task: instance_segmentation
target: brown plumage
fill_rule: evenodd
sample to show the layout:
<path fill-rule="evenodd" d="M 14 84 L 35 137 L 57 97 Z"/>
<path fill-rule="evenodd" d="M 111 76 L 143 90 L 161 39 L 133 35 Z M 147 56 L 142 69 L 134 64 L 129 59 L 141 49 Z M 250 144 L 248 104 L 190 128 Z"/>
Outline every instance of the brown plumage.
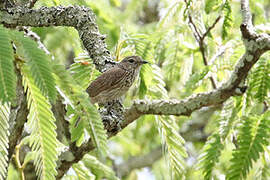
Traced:
<path fill-rule="evenodd" d="M 87 89 L 88 94 L 89 94 L 91 102 L 94 103 L 104 103 L 112 101 L 118 99 L 126 93 L 131 86 L 138 75 L 139 71 L 140 71 L 141 65 L 146 63 L 148 63 L 141 58 L 142 57 L 136 56 L 128 56 L 123 59 L 120 63 L 106 71 L 93 81 Z"/>

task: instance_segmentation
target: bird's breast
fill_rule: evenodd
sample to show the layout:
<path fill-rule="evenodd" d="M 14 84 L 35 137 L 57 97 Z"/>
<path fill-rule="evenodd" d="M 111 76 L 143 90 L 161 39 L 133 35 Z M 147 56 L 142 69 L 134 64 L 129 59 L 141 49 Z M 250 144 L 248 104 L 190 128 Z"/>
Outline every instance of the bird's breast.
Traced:
<path fill-rule="evenodd" d="M 137 76 L 139 71 L 136 69 L 135 70 L 129 71 L 128 72 L 126 77 L 125 80 L 124 84 L 126 84 L 124 86 L 129 88 L 130 87 L 131 87 L 135 80 Z"/>

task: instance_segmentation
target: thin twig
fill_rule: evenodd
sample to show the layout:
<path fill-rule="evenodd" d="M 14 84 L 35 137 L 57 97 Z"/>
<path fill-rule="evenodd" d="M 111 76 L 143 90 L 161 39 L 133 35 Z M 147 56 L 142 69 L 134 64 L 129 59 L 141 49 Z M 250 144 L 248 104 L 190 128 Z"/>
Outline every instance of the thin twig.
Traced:
<path fill-rule="evenodd" d="M 213 55 L 209 62 L 210 65 L 212 65 L 217 58 L 224 54 L 224 53 L 228 47 L 227 43 L 226 45 L 222 46 L 220 46 L 219 45 L 218 50 L 215 55 Z"/>
<path fill-rule="evenodd" d="M 219 21 L 221 19 L 221 15 L 219 15 L 215 21 L 207 30 L 202 36 L 201 40 L 203 41 L 204 39 L 208 34 L 209 32 L 210 34 L 210 32 L 215 26 Z"/>
<path fill-rule="evenodd" d="M 22 144 L 20 143 L 16 146 L 15 151 L 15 155 L 13 156 L 17 167 L 19 171 L 21 178 L 21 180 L 25 180 L 25 179 L 24 170 L 23 172 L 24 168 L 21 164 L 20 162 L 19 155 L 20 148 Z"/>
<path fill-rule="evenodd" d="M 188 15 L 189 23 L 192 27 L 190 28 L 195 30 L 193 32 L 193 33 L 196 40 L 199 42 L 201 39 L 202 38 L 201 35 L 198 30 L 194 22 L 193 21 L 193 20 L 190 14 Z"/>
<path fill-rule="evenodd" d="M 199 48 L 202 55 L 204 65 L 207 66 L 208 66 L 208 62 L 205 51 L 205 45 L 204 40 L 205 38 L 215 26 L 219 21 L 221 18 L 221 16 L 219 15 L 212 25 L 207 29 L 205 33 L 201 34 L 200 33 L 197 27 L 194 22 L 192 17 L 188 11 L 188 16 L 189 24 L 193 33 L 194 36 L 199 45 Z M 209 78 L 212 85 L 213 89 L 216 89 L 217 87 L 214 79 L 211 75 Z M 185 0 L 187 7 L 188 9 L 188 2 Z"/>

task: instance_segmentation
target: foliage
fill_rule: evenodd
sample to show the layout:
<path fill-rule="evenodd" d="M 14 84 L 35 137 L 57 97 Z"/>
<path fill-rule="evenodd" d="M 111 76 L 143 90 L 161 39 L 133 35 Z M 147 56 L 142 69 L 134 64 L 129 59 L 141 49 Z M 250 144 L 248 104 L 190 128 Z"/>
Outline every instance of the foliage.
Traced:
<path fill-rule="evenodd" d="M 55 82 L 52 73 L 50 61 L 49 57 L 47 56 L 43 50 L 39 49 L 37 43 L 34 41 L 28 38 L 23 37 L 23 34 L 15 32 L 12 33 L 12 34 L 14 38 L 13 38 L 18 48 L 18 55 L 22 57 L 26 62 L 27 66 L 29 67 L 29 71 L 35 81 L 36 86 L 40 89 L 42 93 L 45 97 L 48 96 L 51 101 L 55 101 L 56 97 L 56 93 Z"/>
<path fill-rule="evenodd" d="M 244 96 L 232 97 L 221 106 L 205 108 L 194 112 L 190 117 L 154 116 L 143 116 L 107 142 L 107 135 L 98 111 L 97 106 L 91 104 L 85 90 L 100 73 L 95 69 L 92 60 L 84 50 L 79 36 L 75 28 L 61 27 L 31 27 L 51 54 L 47 55 L 34 40 L 23 35 L 23 33 L 0 26 L 0 151 L 0 179 L 5 179 L 7 174 L 9 179 L 17 179 L 20 173 L 18 167 L 8 164 L 8 144 L 13 122 L 9 122 L 18 107 L 16 101 L 16 77 L 22 76 L 24 89 L 27 95 L 28 117 L 24 127 L 24 138 L 17 143 L 31 147 L 21 164 L 26 165 L 34 161 L 36 175 L 41 179 L 51 179 L 55 178 L 60 153 L 68 148 L 76 149 L 91 139 L 98 151 L 86 155 L 80 162 L 72 164 L 71 168 L 62 179 L 119 179 L 114 171 L 120 163 L 128 164 L 138 157 L 145 157 L 162 144 L 164 158 L 156 157 L 157 161 L 150 165 L 140 165 L 131 168 L 129 174 L 121 178 L 126 180 L 147 178 L 159 179 L 269 179 L 269 119 L 270 57 L 267 53 L 259 59 L 250 72 L 245 83 L 248 88 Z M 107 36 L 106 42 L 116 61 L 121 61 L 125 56 L 137 54 L 151 63 L 142 67 L 139 77 L 125 97 L 124 106 L 129 107 L 135 99 L 153 100 L 158 99 L 182 99 L 194 94 L 214 89 L 208 77 L 213 77 L 218 88 L 228 80 L 236 62 L 240 59 L 245 50 L 240 35 L 239 26 L 241 22 L 239 1 L 229 0 L 208 0 L 202 1 L 182 0 L 136 0 L 124 1 L 118 0 L 80 1 L 64 0 L 38 0 L 34 7 L 80 5 L 91 8 L 96 15 L 99 31 Z M 258 26 L 258 31 L 268 33 L 269 20 L 268 16 L 269 2 L 261 0 L 250 1 L 254 24 Z M 203 35 L 220 15 L 219 21 L 204 38 L 203 51 L 194 36 L 194 31 Z M 65 104 L 65 119 L 63 123 L 51 109 L 58 102 Z M 64 137 L 61 127 L 64 123 L 68 123 L 70 137 Z M 203 54 L 208 64 L 204 63 Z M 192 25 L 188 17 L 192 18 Z"/>
<path fill-rule="evenodd" d="M 8 104 L 1 104 L 0 109 L 0 125 L 1 129 L 0 136 L 0 144 L 1 142 L 0 150 L 1 154 L 0 159 L 1 164 L 0 167 L 0 179 L 4 179 L 6 177 L 8 164 L 8 156 L 8 136 L 10 135 L 9 130 L 9 124 L 8 124 L 10 113 L 10 108 Z"/>
<path fill-rule="evenodd" d="M 221 138 L 219 134 L 215 133 L 208 138 L 207 142 L 204 147 L 203 152 L 201 155 L 199 163 L 200 163 L 200 167 L 198 167 L 203 169 L 203 173 L 204 179 L 211 179 L 214 166 L 218 163 L 221 152 L 223 150 L 224 146 L 225 145 L 221 142 Z"/>
<path fill-rule="evenodd" d="M 222 29 L 222 39 L 224 39 L 228 36 L 229 32 L 228 34 L 229 29 L 232 25 L 232 12 L 231 7 L 229 1 L 230 0 L 226 0 L 224 4 L 224 11 L 225 15 Z"/>
<path fill-rule="evenodd" d="M 51 110 L 50 111 L 51 107 L 48 101 L 42 94 L 39 89 L 35 84 L 33 78 L 30 73 L 28 67 L 24 66 L 21 68 L 24 79 L 23 80 L 23 84 L 27 93 L 27 101 L 29 111 L 28 120 L 27 126 L 31 132 L 31 136 L 30 145 L 33 151 L 37 151 L 39 155 L 35 158 L 34 163 L 36 167 L 36 172 L 40 179 L 53 179 L 57 172 L 56 173 L 57 147 L 56 131 L 55 119 Z"/>
<path fill-rule="evenodd" d="M 184 148 L 185 141 L 179 134 L 175 128 L 174 119 L 173 117 L 161 117 L 157 119 L 160 121 L 161 131 L 161 133 L 166 144 L 166 146 L 168 153 L 169 164 L 172 169 L 172 178 L 175 179 L 179 179 L 184 177 L 183 175 L 185 172 L 185 165 L 184 158 L 188 157 L 187 156 L 187 153 L 185 147 Z"/>
<path fill-rule="evenodd" d="M 0 98 L 1 102 L 5 103 L 6 102 L 10 102 L 15 98 L 16 94 L 15 89 L 16 91 L 15 85 L 16 87 L 16 81 L 14 69 L 13 60 L 14 59 L 12 46 L 10 42 L 10 38 L 8 33 L 6 29 L 1 26 L 0 27 Z"/>
<path fill-rule="evenodd" d="M 231 161 L 232 163 L 229 169 L 228 174 L 228 179 L 234 179 L 245 178 L 252 167 L 254 162 L 255 162 L 260 158 L 260 154 L 264 151 L 264 147 L 269 144 L 268 140 L 270 135 L 269 131 L 270 121 L 269 116 L 269 112 L 259 117 L 255 116 L 243 117 L 241 120 L 242 122 L 237 140 L 237 148 L 233 152 Z"/>
<path fill-rule="evenodd" d="M 102 178 L 106 178 L 110 180 L 119 180 L 119 178 L 115 176 L 115 174 L 113 170 L 109 167 L 108 167 L 99 161 L 93 156 L 87 154 L 83 159 L 82 162 L 84 163 L 85 167 L 89 169 L 94 175 L 95 173 L 96 178 L 98 179 Z"/>
<path fill-rule="evenodd" d="M 84 142 L 86 139 L 84 138 L 85 134 L 84 129 L 88 132 L 94 144 L 102 154 L 106 153 L 107 136 L 105 131 L 99 114 L 94 105 L 90 103 L 88 94 L 84 91 L 82 87 L 76 83 L 71 75 L 66 71 L 62 65 L 54 65 L 53 70 L 56 76 L 56 80 L 59 85 L 63 97 L 67 99 L 69 105 L 68 112 L 67 112 L 71 118 L 70 119 L 70 126 L 72 141 L 80 141 L 76 143 L 79 147 L 84 139 Z M 80 70 L 76 72 L 79 73 L 85 74 L 85 72 Z M 87 71 L 89 69 L 83 69 Z"/>
<path fill-rule="evenodd" d="M 268 98 L 267 96 L 270 86 L 270 73 L 269 69 L 270 65 L 269 60 L 267 55 L 266 59 L 265 57 L 262 57 L 258 62 L 256 67 L 255 65 L 250 82 L 252 89 L 251 91 L 255 92 L 254 98 L 255 97 L 258 101 L 259 102 L 263 102 Z"/>
<path fill-rule="evenodd" d="M 51 109 L 52 105 L 51 103 L 55 103 L 57 94 L 56 85 L 60 87 L 58 88 L 60 96 L 64 93 L 69 93 L 65 96 L 71 99 L 69 106 L 73 107 L 73 115 L 79 115 L 83 123 L 83 127 L 90 136 L 98 150 L 104 155 L 106 151 L 107 137 L 97 109 L 89 102 L 87 93 L 83 92 L 83 88 L 73 80 L 73 77 L 65 69 L 62 65 L 57 65 L 51 62 L 51 58 L 41 49 L 38 46 L 36 42 L 27 37 L 24 37 L 23 34 L 15 31 L 8 31 L 1 27 L 0 31 L 2 39 L 2 43 L 8 45 L 2 47 L 3 56 L 2 71 L 6 76 L 1 76 L 3 80 L 0 88 L 3 90 L 2 103 L 8 101 L 12 103 L 15 96 L 15 85 L 16 81 L 12 57 L 15 57 L 17 67 L 22 77 L 24 89 L 27 94 L 27 104 L 29 112 L 27 119 L 26 130 L 29 135 L 27 143 L 36 154 L 33 159 L 37 175 L 41 179 L 53 179 L 56 175 L 56 161 L 60 151 L 59 150 L 61 146 L 56 137 L 56 127 L 54 114 Z M 0 105 L 1 109 L 6 110 L 1 112 L 2 128 L 1 137 L 2 143 L 1 169 L 0 173 L 3 178 L 6 174 L 7 162 L 8 134 L 9 136 L 8 125 L 8 118 L 9 106 L 5 105 Z M 13 55 L 13 51 L 11 47 L 11 39 L 16 49 L 16 55 Z M 79 70 L 72 70 L 78 74 L 83 71 Z M 86 136 L 81 138 L 85 141 L 90 138 Z M 75 131 L 77 127 L 71 127 L 71 132 Z M 27 158 L 24 163 L 27 164 Z"/>

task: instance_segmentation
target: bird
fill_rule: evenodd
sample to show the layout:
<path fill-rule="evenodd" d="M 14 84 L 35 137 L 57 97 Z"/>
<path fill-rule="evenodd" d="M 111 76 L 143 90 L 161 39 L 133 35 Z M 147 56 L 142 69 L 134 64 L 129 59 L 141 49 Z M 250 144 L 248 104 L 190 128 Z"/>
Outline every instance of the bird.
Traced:
<path fill-rule="evenodd" d="M 114 66 L 103 73 L 93 81 L 90 84 L 86 91 L 89 94 L 91 103 L 93 104 L 97 103 L 99 104 L 103 104 L 111 102 L 115 100 L 119 100 L 129 89 L 132 85 L 137 77 L 140 71 L 142 65 L 148 63 L 148 62 L 144 60 L 139 56 L 127 56 L 119 63 L 118 63 Z"/>

